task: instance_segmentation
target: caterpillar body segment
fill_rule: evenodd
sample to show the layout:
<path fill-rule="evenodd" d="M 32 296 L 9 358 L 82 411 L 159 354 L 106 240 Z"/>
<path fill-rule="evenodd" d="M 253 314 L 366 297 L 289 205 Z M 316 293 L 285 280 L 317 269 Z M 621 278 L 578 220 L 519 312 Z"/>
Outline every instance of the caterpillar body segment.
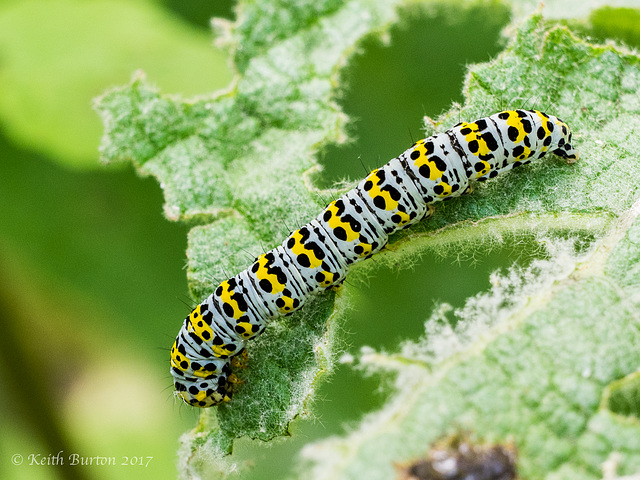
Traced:
<path fill-rule="evenodd" d="M 314 220 L 292 233 L 281 245 L 262 255 L 246 270 L 221 283 L 212 294 L 194 309 L 185 320 L 171 351 L 171 371 L 177 393 L 186 403 L 198 407 L 208 407 L 229 401 L 239 381 L 231 371 L 231 360 L 245 353 L 246 342 L 263 332 L 268 321 L 300 309 L 309 296 L 342 283 L 350 265 L 370 257 L 385 246 L 389 235 L 431 216 L 437 202 L 470 193 L 475 182 L 487 180 L 512 169 L 543 157 L 550 152 L 572 161 L 579 158 L 572 145 L 570 128 L 557 117 L 537 111 L 512 110 L 502 112 L 471 122 L 463 122 L 444 132 L 418 141 L 398 157 L 372 172 L 353 189 L 328 205 Z"/>

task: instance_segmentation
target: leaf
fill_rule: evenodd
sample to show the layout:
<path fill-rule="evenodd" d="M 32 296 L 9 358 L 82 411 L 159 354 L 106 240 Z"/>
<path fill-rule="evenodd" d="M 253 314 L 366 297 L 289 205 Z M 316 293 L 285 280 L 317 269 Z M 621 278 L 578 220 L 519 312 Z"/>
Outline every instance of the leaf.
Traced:
<path fill-rule="evenodd" d="M 505 283 L 516 292 L 470 301 L 468 313 L 493 308 L 475 324 L 466 313 L 460 317 L 459 345 L 436 356 L 431 337 L 394 355 L 370 354 L 362 362 L 394 366 L 397 393 L 380 413 L 369 417 L 351 437 L 306 449 L 306 457 L 318 463 L 307 466 L 317 477 L 390 478 L 394 463 L 425 453 L 430 443 L 457 427 L 467 428 L 483 439 L 516 438 L 522 471 L 534 478 L 557 469 L 593 472 L 617 444 L 608 433 L 609 449 L 573 463 L 567 461 L 574 448 L 568 439 L 583 434 L 594 421 L 595 430 L 634 435 L 634 426 L 618 427 L 616 417 L 597 410 L 606 383 L 631 373 L 636 366 L 634 313 L 601 270 L 610 257 L 598 251 L 579 257 L 556 239 L 564 235 L 576 238 L 582 250 L 601 237 L 614 249 L 634 217 L 630 212 L 638 194 L 639 57 L 608 47 L 593 46 L 574 37 L 567 29 L 548 26 L 539 14 L 523 22 L 507 50 L 494 62 L 471 68 L 466 87 L 467 103 L 440 118 L 426 132 L 442 131 L 463 119 L 474 119 L 510 107 L 540 106 L 571 124 L 583 159 L 574 166 L 554 157 L 479 187 L 474 195 L 438 205 L 438 216 L 392 238 L 389 248 L 376 262 L 356 265 L 350 275 L 362 278 L 377 265 L 409 263 L 414 256 L 428 251 L 446 255 L 485 250 L 505 238 L 546 231 L 551 251 L 565 252 L 552 262 Z M 384 30 L 395 18 L 395 1 L 289 2 L 241 2 L 237 24 L 221 27 L 235 57 L 240 76 L 230 91 L 188 103 L 162 95 L 138 75 L 130 85 L 107 92 L 95 103 L 107 128 L 101 151 L 105 161 L 133 161 L 143 175 L 155 175 L 165 190 L 165 215 L 197 224 L 189 234 L 189 277 L 194 299 L 210 294 L 213 283 L 246 268 L 255 255 L 280 243 L 291 228 L 312 218 L 333 192 L 315 191 L 308 178 L 317 167 L 314 155 L 322 144 L 341 141 L 345 119 L 334 101 L 338 70 L 363 36 Z M 249 346 L 250 366 L 242 375 L 245 382 L 232 403 L 204 412 L 196 429 L 182 437 L 181 466 L 186 475 L 235 468 L 219 460 L 235 437 L 244 436 L 266 440 L 286 433 L 290 420 L 305 413 L 319 375 L 331 369 L 335 354 L 335 325 L 350 293 L 347 285 L 334 301 L 332 292 L 313 299 L 299 314 L 271 323 L 265 334 Z M 611 308 L 616 309 L 612 329 L 600 317 Z M 593 437 L 581 436 L 586 452 L 595 449 Z M 463 337 L 474 325 L 481 336 Z M 579 261 L 588 267 L 580 278 Z M 615 356 L 604 363 L 599 354 Z M 579 315 L 570 313 L 574 301 Z M 436 330 L 433 339 L 447 334 Z"/>

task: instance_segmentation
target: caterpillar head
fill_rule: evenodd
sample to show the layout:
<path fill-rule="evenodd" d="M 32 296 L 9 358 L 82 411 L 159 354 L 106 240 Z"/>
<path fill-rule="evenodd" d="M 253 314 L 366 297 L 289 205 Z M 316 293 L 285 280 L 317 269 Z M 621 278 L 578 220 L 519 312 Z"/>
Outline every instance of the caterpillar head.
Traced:
<path fill-rule="evenodd" d="M 574 148 L 572 142 L 572 133 L 567 124 L 557 117 L 550 116 L 550 117 L 557 127 L 554 132 L 553 137 L 553 144 L 556 148 L 552 150 L 553 153 L 568 160 L 572 163 L 579 159 L 579 153 Z"/>

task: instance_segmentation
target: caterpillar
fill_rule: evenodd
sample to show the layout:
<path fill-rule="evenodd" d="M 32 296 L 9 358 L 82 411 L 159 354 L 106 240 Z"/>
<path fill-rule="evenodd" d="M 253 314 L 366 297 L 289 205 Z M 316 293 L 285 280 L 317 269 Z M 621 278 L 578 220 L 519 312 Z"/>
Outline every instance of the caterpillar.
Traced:
<path fill-rule="evenodd" d="M 194 407 L 208 407 L 230 401 L 239 379 L 231 372 L 232 361 L 245 351 L 246 342 L 262 333 L 269 321 L 299 309 L 309 296 L 340 284 L 346 276 L 350 265 L 370 257 L 385 247 L 389 234 L 432 216 L 435 203 L 472 192 L 473 182 L 486 180 L 542 157 L 551 152 L 570 161 L 577 161 L 578 155 L 571 144 L 572 136 L 569 126 L 557 117 L 533 110 L 512 110 L 498 113 L 469 123 L 463 122 L 446 131 L 416 142 L 409 149 L 380 168 L 374 170 L 354 188 L 329 204 L 316 218 L 292 233 L 281 245 L 258 257 L 248 269 L 221 283 L 209 297 L 195 307 L 186 318 L 171 349 L 171 370 L 177 395 Z"/>

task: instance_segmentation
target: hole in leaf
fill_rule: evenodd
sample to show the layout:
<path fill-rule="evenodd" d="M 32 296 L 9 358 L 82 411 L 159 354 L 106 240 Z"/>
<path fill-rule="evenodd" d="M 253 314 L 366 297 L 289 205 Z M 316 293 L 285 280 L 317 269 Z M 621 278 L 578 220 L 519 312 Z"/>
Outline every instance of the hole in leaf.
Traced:
<path fill-rule="evenodd" d="M 369 37 L 359 46 L 363 54 L 354 56 L 341 74 L 348 86 L 339 102 L 352 121 L 349 131 L 355 142 L 345 145 L 332 145 L 327 147 L 321 160 L 324 169 L 315 182 L 321 187 L 329 187 L 346 177 L 355 180 L 361 178 L 372 169 L 389 161 L 423 136 L 423 116 L 435 117 L 455 101 L 463 102 L 462 85 L 468 64 L 486 61 L 499 52 L 500 32 L 509 20 L 509 10 L 502 4 L 496 3 L 489 7 L 485 5 L 463 9 L 442 4 L 427 10 L 417 6 L 400 11 L 401 21 L 391 28 L 389 44 L 384 46 L 378 37 Z"/>
<path fill-rule="evenodd" d="M 612 39 L 623 42 L 632 47 L 640 47 L 640 9 L 628 8 L 619 8 L 605 7 L 593 11 L 589 17 L 589 21 L 591 28 L 585 32 L 599 42 L 603 42 L 607 39 Z"/>
<path fill-rule="evenodd" d="M 489 289 L 491 274 L 496 271 L 504 273 L 515 264 L 524 269 L 536 258 L 546 258 L 546 252 L 532 235 L 508 239 L 501 247 L 487 243 L 465 252 L 449 252 L 446 257 L 438 257 L 425 251 L 409 265 L 385 265 L 366 272 L 369 278 L 364 282 L 352 277 L 351 281 L 354 285 L 353 301 L 354 307 L 349 313 L 349 321 L 345 328 L 354 334 L 346 339 L 351 343 L 351 352 L 356 351 L 359 346 L 366 345 L 378 349 L 396 349 L 399 342 L 409 339 L 417 339 L 424 334 L 424 323 L 442 302 L 460 309 L 465 303 L 466 299 Z"/>
<path fill-rule="evenodd" d="M 624 416 L 633 416 L 640 419 L 640 372 L 635 372 L 619 380 L 612 382 L 607 388 L 604 394 L 604 406 L 613 413 Z"/>
<path fill-rule="evenodd" d="M 211 27 L 211 18 L 218 17 L 232 20 L 235 16 L 233 8 L 236 3 L 236 0 L 217 0 L 213 2 L 209 0 L 190 0 L 188 3 L 181 0 L 162 0 L 160 3 L 169 11 L 173 14 L 182 18 L 193 25 L 210 31 Z"/>

